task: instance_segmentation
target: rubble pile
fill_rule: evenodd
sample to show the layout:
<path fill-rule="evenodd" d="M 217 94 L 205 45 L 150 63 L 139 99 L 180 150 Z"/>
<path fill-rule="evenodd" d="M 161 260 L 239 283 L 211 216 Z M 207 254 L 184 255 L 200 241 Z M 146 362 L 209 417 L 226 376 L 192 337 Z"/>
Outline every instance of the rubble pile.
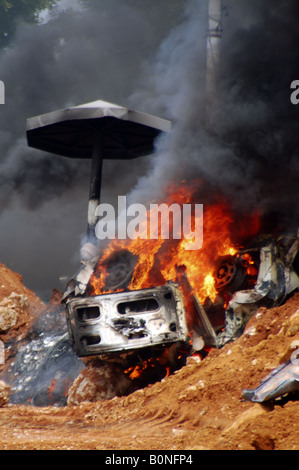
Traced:
<path fill-rule="evenodd" d="M 0 301 L 0 332 L 4 333 L 15 326 L 18 322 L 19 319 L 22 314 L 26 315 L 28 308 L 28 303 L 26 297 L 23 295 L 17 294 L 13 292 L 9 297 L 4 299 Z"/>
<path fill-rule="evenodd" d="M 5 363 L 15 354 L 14 345 L 17 338 L 19 344 L 26 336 L 30 327 L 34 322 L 42 310 L 46 307 L 44 302 L 34 293 L 23 285 L 22 276 L 12 271 L 2 264 L 0 264 L 0 340 L 5 343 Z M 0 363 L 0 373 L 2 371 Z"/>
<path fill-rule="evenodd" d="M 95 360 L 84 369 L 81 372 L 75 380 L 69 390 L 67 403 L 71 406 L 86 402 L 94 402 L 112 399 L 117 396 L 122 396 L 127 394 L 132 386 L 130 379 L 124 375 L 122 368 L 115 364 L 111 367 L 102 364 Z"/>
<path fill-rule="evenodd" d="M 58 291 L 54 290 L 50 301 L 46 304 L 40 300 L 37 296 L 23 285 L 22 277 L 1 265 L 0 274 L 0 320 L 0 379 L 7 383 L 10 389 L 9 404 L 31 404 L 37 406 L 53 405 L 62 406 L 66 404 L 68 389 L 80 371 L 84 368 L 84 364 L 71 349 L 67 332 L 64 312 L 60 304 L 60 296 Z"/>

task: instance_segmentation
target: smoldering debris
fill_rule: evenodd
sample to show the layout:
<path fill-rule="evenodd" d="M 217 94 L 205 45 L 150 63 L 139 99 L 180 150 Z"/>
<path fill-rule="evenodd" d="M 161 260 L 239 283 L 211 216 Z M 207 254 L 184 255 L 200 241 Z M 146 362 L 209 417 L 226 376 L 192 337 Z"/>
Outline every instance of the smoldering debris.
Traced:
<path fill-rule="evenodd" d="M 83 367 L 81 362 L 71 351 L 67 335 L 60 336 L 50 335 L 32 341 L 19 350 L 17 354 L 9 375 L 13 376 L 10 401 L 13 404 L 31 404 L 35 406 L 41 406 L 54 405 L 61 406 L 66 404 L 68 389 Z"/>
<path fill-rule="evenodd" d="M 66 405 L 69 388 L 78 375 L 85 366 L 83 362 L 73 351 L 70 344 L 64 317 L 60 309 L 46 309 L 37 319 L 29 330 L 21 345 L 16 349 L 13 359 L 2 378 L 10 385 L 10 404 L 30 404 L 36 406 L 45 406 L 49 405 L 60 406 Z M 8 349 L 13 347 L 7 343 Z"/>

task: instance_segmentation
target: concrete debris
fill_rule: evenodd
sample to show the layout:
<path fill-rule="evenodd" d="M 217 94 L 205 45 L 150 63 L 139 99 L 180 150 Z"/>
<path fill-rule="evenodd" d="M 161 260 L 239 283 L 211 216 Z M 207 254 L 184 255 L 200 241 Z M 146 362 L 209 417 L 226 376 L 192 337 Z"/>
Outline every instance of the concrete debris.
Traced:
<path fill-rule="evenodd" d="M 125 395 L 131 386 L 131 382 L 129 378 L 125 376 L 121 367 L 115 364 L 102 364 L 94 365 L 90 364 L 83 370 L 81 372 L 69 389 L 67 403 L 69 406 L 78 405 L 84 402 L 94 402 L 111 399 L 117 396 Z"/>
<path fill-rule="evenodd" d="M 3 299 L 0 303 L 0 333 L 4 333 L 15 326 L 17 323 L 21 314 L 27 312 L 28 308 L 28 304 L 27 300 L 25 296 L 13 292 L 9 297 Z"/>
<path fill-rule="evenodd" d="M 10 395 L 10 388 L 8 384 L 3 381 L 0 381 L 0 407 L 2 407 L 8 404 L 9 403 Z"/>

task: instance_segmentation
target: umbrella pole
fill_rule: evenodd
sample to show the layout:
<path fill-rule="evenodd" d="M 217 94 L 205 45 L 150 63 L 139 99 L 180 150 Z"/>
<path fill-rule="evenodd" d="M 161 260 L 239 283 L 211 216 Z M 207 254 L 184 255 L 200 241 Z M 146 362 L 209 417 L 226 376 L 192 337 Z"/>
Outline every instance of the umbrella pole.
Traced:
<path fill-rule="evenodd" d="M 97 222 L 97 218 L 95 213 L 100 201 L 101 186 L 102 166 L 103 155 L 102 154 L 102 134 L 99 130 L 95 132 L 93 148 L 92 157 L 91 173 L 90 186 L 90 191 L 88 209 L 88 217 L 87 238 L 89 242 L 96 244 L 95 226 Z"/>

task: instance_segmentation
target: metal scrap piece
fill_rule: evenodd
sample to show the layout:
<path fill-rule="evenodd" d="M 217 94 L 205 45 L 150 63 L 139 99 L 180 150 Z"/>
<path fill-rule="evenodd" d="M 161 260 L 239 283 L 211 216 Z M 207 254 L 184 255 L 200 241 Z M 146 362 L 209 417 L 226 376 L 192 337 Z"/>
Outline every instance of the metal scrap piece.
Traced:
<path fill-rule="evenodd" d="M 271 374 L 264 378 L 260 386 L 255 389 L 242 390 L 242 394 L 245 400 L 260 403 L 270 401 L 283 396 L 286 394 L 299 391 L 299 365 L 297 361 L 291 361 L 278 367 L 271 372 Z"/>
<path fill-rule="evenodd" d="M 143 319 L 137 319 L 137 322 L 134 318 L 128 317 L 124 318 L 116 318 L 111 321 L 107 320 L 107 324 L 113 329 L 125 336 L 129 338 L 141 338 L 150 334 L 146 327 L 146 321 Z"/>
<path fill-rule="evenodd" d="M 170 282 L 163 286 L 133 291 L 127 291 L 96 296 L 68 298 L 65 306 L 70 339 L 75 352 L 80 356 L 103 354 L 136 350 L 147 347 L 187 341 L 189 336 L 187 326 L 183 298 L 179 289 L 174 283 Z"/>

